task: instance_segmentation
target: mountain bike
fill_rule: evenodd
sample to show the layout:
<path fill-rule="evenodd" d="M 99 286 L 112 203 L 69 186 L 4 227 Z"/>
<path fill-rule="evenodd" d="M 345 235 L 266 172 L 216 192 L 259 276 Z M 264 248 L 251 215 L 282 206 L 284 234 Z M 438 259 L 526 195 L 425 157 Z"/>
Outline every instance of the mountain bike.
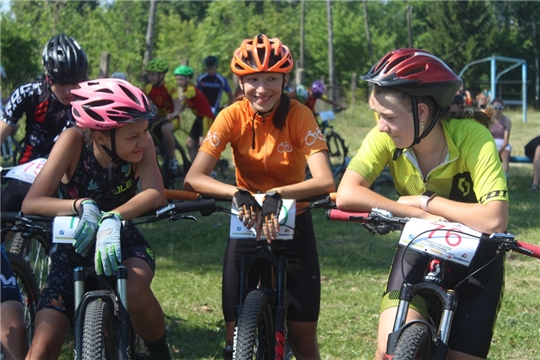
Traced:
<path fill-rule="evenodd" d="M 269 243 L 264 239 L 257 241 L 256 251 L 252 255 L 241 254 L 238 263 L 239 275 L 238 300 L 233 348 L 233 359 L 241 360 L 254 359 L 289 359 L 293 356 L 287 342 L 286 318 L 288 304 L 287 299 L 286 280 L 288 268 L 288 259 L 283 256 L 275 256 L 275 240 Z M 314 201 L 308 208 L 321 208 L 334 206 L 329 196 L 325 195 L 320 197 L 297 201 L 299 202 Z M 256 271 L 258 278 L 256 289 L 249 291 L 248 276 L 251 271 Z"/>
<path fill-rule="evenodd" d="M 340 112 L 344 109 L 339 108 L 334 111 L 330 110 L 314 114 L 320 130 L 323 135 L 328 147 L 328 155 L 333 176 L 337 183 L 338 183 L 347 167 L 350 160 L 348 153 L 348 148 L 345 144 L 345 142 L 341 136 L 333 128 L 333 127 L 329 122 L 335 119 L 335 114 Z M 306 177 L 311 179 L 311 175 L 308 168 L 306 171 Z"/>
<path fill-rule="evenodd" d="M 95 274 L 94 267 L 85 268 L 80 266 L 73 269 L 75 301 L 75 312 L 73 320 L 73 324 L 76 359 L 90 360 L 103 359 L 143 359 L 148 358 L 142 349 L 143 341 L 137 337 L 131 326 L 127 309 L 127 269 L 122 264 L 113 276 L 99 276 Z M 146 218 L 133 224 L 144 224 L 167 219 L 171 221 L 186 219 L 196 221 L 194 216 L 183 214 L 194 212 L 199 212 L 203 215 L 210 215 L 215 209 L 215 201 L 211 199 L 199 199 L 197 194 L 180 191 L 167 191 L 169 199 L 179 199 L 184 201 L 178 202 L 172 202 L 160 209 L 140 215 L 137 219 Z M 53 223 L 56 218 L 26 215 L 22 226 L 47 232 L 50 226 L 39 223 Z M 33 302 L 32 323 L 35 310 L 39 297 Z M 10 254 L 18 259 L 27 266 L 26 262 L 15 255 Z"/>
<path fill-rule="evenodd" d="M 153 124 L 150 132 L 153 139 L 156 151 L 157 160 L 164 183 L 164 187 L 168 189 L 182 189 L 184 179 L 191 165 L 191 162 L 185 150 L 174 136 L 175 146 L 175 152 L 174 157 L 178 162 L 178 166 L 177 170 L 171 170 L 169 167 L 169 161 L 173 158 L 170 155 L 166 145 L 163 141 L 160 127 L 154 128 L 154 126 L 162 121 L 166 121 L 163 118 Z"/>
<path fill-rule="evenodd" d="M 7 252 L 18 256 L 27 262 L 31 270 L 34 275 L 39 289 L 42 289 L 45 285 L 50 268 L 49 250 L 51 245 L 51 237 L 52 229 L 50 221 L 39 222 L 39 217 L 25 216 L 21 213 L 9 212 L 1 212 L 2 220 L 12 225 L 7 228 L 6 231 L 11 231 L 15 233 L 12 239 L 6 242 L 6 246 Z"/>
<path fill-rule="evenodd" d="M 329 209 L 326 216 L 329 220 L 359 222 L 373 234 L 386 234 L 392 231 L 402 231 L 400 242 L 406 249 L 421 253 L 429 257 L 422 282 L 414 284 L 404 282 L 400 290 L 399 303 L 392 333 L 388 336 L 386 359 L 401 360 L 424 359 L 446 359 L 450 350 L 448 343 L 454 314 L 458 305 L 458 294 L 454 290 L 474 274 L 470 274 L 452 288 L 448 288 L 448 265 L 453 262 L 468 266 L 475 256 L 476 249 L 480 242 L 489 242 L 498 246 L 497 256 L 477 270 L 476 273 L 491 263 L 505 252 L 512 251 L 540 259 L 540 246 L 529 244 L 515 239 L 514 235 L 506 233 L 483 234 L 456 223 L 436 222 L 412 218 L 394 217 L 390 212 L 376 208 L 369 212 L 350 212 L 337 209 Z M 413 297 L 420 294 L 428 300 L 427 311 L 428 319 L 406 322 L 407 313 Z"/>

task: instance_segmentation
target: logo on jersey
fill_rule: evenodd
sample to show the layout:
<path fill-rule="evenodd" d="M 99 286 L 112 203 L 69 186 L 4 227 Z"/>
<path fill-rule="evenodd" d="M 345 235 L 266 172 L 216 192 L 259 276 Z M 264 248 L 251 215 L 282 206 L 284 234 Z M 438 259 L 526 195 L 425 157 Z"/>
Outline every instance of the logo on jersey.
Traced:
<path fill-rule="evenodd" d="M 282 142 L 278 145 L 277 150 L 279 153 L 283 153 L 285 152 L 289 153 L 292 152 L 293 149 L 291 145 L 286 141 L 284 142 Z"/>
<path fill-rule="evenodd" d="M 211 133 L 209 130 L 208 132 L 203 142 L 204 142 L 208 141 L 212 146 L 216 147 L 220 144 L 220 140 L 218 136 L 216 131 L 213 132 L 215 133 Z"/>
<path fill-rule="evenodd" d="M 6 279 L 4 275 L 0 275 L 0 278 L 3 286 L 8 287 L 13 287 L 17 286 L 16 278 L 13 276 L 9 277 L 11 278 Z"/>
<path fill-rule="evenodd" d="M 314 144 L 317 140 L 317 139 L 325 141 L 324 136 L 322 132 L 318 126 L 315 130 L 316 131 L 309 130 L 305 138 L 305 141 L 308 146 L 310 146 Z"/>

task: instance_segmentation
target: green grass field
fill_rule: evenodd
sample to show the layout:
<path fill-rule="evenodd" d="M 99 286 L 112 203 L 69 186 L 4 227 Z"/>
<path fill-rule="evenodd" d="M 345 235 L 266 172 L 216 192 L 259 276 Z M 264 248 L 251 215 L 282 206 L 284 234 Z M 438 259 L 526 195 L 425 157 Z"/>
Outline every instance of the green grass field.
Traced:
<path fill-rule="evenodd" d="M 224 324 L 221 311 L 221 276 L 223 256 L 229 228 L 229 217 L 219 212 L 208 217 L 197 216 L 198 221 L 161 222 L 141 227 L 153 247 L 157 260 L 157 268 L 153 289 L 164 310 L 169 331 L 168 338 L 174 359 L 220 359 L 224 340 Z M 314 210 L 314 219 L 322 276 L 322 299 L 319 326 L 320 351 L 322 359 L 372 359 L 374 354 L 379 304 L 397 241 L 397 235 L 372 236 L 358 224 L 330 222 L 325 219 L 323 210 Z M 507 263 L 505 295 L 493 338 L 490 359 L 540 359 L 540 290 L 539 263 L 534 259 L 516 254 L 510 254 Z M 540 192 L 532 193 L 526 192 L 531 182 L 532 166 L 512 164 L 509 177 L 510 201 L 510 219 L 509 232 L 516 233 L 521 240 L 540 245 Z M 352 107 L 336 116 L 335 128 L 345 139 L 352 153 L 355 153 L 367 131 L 374 125 L 374 117 L 365 105 Z M 540 133 L 540 113 L 530 110 L 527 123 L 521 122 L 521 112 L 506 110 L 513 121 L 511 140 L 514 150 L 513 155 L 523 155 L 523 147 L 527 141 Z M 66 344 L 61 359 L 72 359 L 72 345 Z M 188 129 L 191 123 L 188 118 L 182 126 Z M 180 139 L 185 143 L 183 134 Z"/>

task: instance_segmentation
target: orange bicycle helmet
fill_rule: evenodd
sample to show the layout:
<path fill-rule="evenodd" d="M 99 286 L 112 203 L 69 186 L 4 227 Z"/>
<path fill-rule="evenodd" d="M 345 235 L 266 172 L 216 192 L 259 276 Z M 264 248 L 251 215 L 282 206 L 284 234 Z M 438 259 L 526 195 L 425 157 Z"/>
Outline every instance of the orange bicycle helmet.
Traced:
<path fill-rule="evenodd" d="M 252 39 L 245 39 L 242 43 L 240 47 L 235 50 L 230 67 L 233 73 L 240 76 L 261 72 L 274 72 L 286 74 L 291 72 L 294 64 L 293 59 L 288 47 L 282 44 L 278 38 L 269 39 L 265 34 L 259 34 Z"/>

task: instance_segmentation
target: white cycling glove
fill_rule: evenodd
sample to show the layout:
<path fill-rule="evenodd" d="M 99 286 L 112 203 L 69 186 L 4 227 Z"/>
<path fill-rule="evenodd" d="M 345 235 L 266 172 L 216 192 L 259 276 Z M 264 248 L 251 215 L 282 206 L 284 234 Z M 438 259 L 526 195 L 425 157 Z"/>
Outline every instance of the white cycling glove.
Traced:
<path fill-rule="evenodd" d="M 76 253 L 80 254 L 85 257 L 88 255 L 94 243 L 96 232 L 98 228 L 98 224 L 101 218 L 101 212 L 96 203 L 90 199 L 86 199 L 81 202 L 79 213 L 80 220 L 76 229 L 75 228 L 74 236 L 75 242 L 73 243 Z"/>
<path fill-rule="evenodd" d="M 96 239 L 95 266 L 95 270 L 98 275 L 105 275 L 109 276 L 118 269 L 118 265 L 122 262 L 121 249 L 121 237 L 122 219 L 119 214 L 113 212 L 109 212 L 104 214 L 100 221 Z"/>

